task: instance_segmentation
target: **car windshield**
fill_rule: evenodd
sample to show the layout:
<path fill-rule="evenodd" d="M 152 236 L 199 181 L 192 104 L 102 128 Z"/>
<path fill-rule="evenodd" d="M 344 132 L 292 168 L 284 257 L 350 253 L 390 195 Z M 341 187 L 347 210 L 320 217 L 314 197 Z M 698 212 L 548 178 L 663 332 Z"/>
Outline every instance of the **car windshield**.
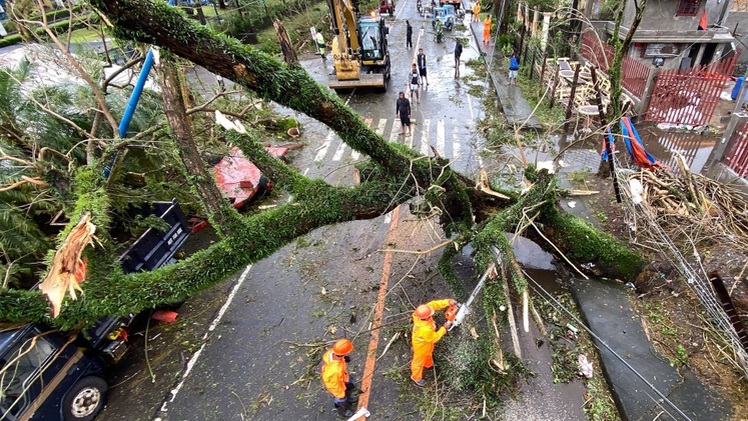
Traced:
<path fill-rule="evenodd" d="M 375 23 L 368 25 L 361 25 L 360 30 L 362 41 L 362 54 L 364 59 L 381 59 L 382 57 L 381 50 L 382 52 L 382 47 L 379 28 L 377 24 Z"/>
<path fill-rule="evenodd" d="M 379 34 L 378 27 L 374 25 L 370 25 L 364 26 L 362 25 L 361 29 L 362 43 L 364 50 L 375 50 L 380 48 L 380 39 Z"/>
<path fill-rule="evenodd" d="M 16 343 L 0 356 L 0 420 L 13 419 L 23 411 L 31 400 L 27 393 L 31 383 L 39 376 L 40 369 L 55 350 L 54 346 L 42 336 L 37 336 L 39 332 L 31 331 L 23 340 Z"/>

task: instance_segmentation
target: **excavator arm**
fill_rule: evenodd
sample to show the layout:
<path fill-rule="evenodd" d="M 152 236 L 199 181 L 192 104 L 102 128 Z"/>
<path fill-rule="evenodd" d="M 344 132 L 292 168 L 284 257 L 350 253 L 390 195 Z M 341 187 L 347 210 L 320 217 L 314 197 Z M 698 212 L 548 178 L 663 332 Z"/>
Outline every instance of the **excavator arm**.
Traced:
<path fill-rule="evenodd" d="M 360 45 L 356 28 L 357 23 L 356 19 L 356 15 L 348 0 L 328 0 L 328 5 L 333 15 L 333 30 L 335 34 L 339 39 L 338 42 L 341 49 L 341 54 L 348 54 L 349 47 L 354 53 L 358 51 Z"/>
<path fill-rule="evenodd" d="M 367 28 L 371 27 L 374 22 L 374 32 L 370 33 L 362 45 L 361 23 L 350 0 L 326 0 L 332 14 L 333 28 L 335 36 L 332 45 L 332 53 L 334 61 L 335 74 L 329 85 L 332 89 L 347 89 L 359 87 L 370 87 L 386 89 L 386 83 L 389 76 L 389 57 L 387 53 L 386 36 L 386 28 L 379 19 L 366 16 Z"/>

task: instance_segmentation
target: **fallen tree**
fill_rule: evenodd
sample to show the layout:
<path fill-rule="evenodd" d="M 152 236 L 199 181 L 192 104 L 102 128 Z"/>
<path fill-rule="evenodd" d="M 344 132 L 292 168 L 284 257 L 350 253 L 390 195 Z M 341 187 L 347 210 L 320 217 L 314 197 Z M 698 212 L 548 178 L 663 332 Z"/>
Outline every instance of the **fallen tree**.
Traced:
<path fill-rule="evenodd" d="M 166 3 L 143 0 L 96 0 L 91 2 L 119 37 L 156 45 L 251 90 L 260 97 L 305 113 L 329 126 L 353 149 L 369 156 L 371 160 L 361 165 L 363 184 L 350 188 L 334 187 L 306 177 L 269 155 L 254 132 L 241 133 L 227 131 L 223 134 L 280 187 L 292 193 L 293 201 L 262 213 L 227 219 L 238 222 L 225 231 L 221 241 L 181 262 L 150 272 L 124 275 L 112 253 L 88 253 L 88 277 L 82 287 L 86 293 L 76 301 L 65 300 L 60 316 L 52 322 L 65 329 L 108 315 L 135 313 L 165 303 L 178 301 L 221 281 L 248 264 L 264 258 L 296 238 L 324 225 L 379 216 L 416 196 L 423 196 L 431 205 L 440 208 L 444 230 L 460 245 L 474 243 L 477 251 L 476 259 L 481 271 L 489 265 L 493 246 L 499 247 L 510 259 L 513 254 L 504 232 L 513 231 L 529 217 L 550 242 L 559 245 L 572 263 L 595 263 L 599 275 L 627 279 L 634 276 L 642 264 L 641 258 L 607 234 L 596 230 L 588 223 L 558 210 L 557 201 L 562 192 L 552 175 L 529 168 L 525 177 L 534 184 L 526 193 L 504 192 L 509 199 L 502 199 L 450 169 L 447 162 L 437 157 L 424 157 L 402 145 L 388 143 L 368 127 L 361 118 L 325 87 L 319 85 L 300 67 L 283 63 L 274 58 L 194 23 Z M 116 142 L 97 162 L 78 170 L 73 189 L 76 205 L 70 220 L 89 211 L 101 242 L 106 248 L 109 219 L 107 183 L 102 174 L 103 165 L 116 147 Z M 2 320 L 15 322 L 42 320 L 48 317 L 47 305 L 39 291 L 2 290 L 0 294 L 0 313 Z M 526 287 L 522 273 L 512 271 L 514 286 L 522 293 Z M 489 285 L 488 289 L 497 309 L 501 304 L 501 293 Z M 72 223 L 60 234 L 63 239 L 72 227 Z M 236 212 L 228 207 L 213 212 Z"/>

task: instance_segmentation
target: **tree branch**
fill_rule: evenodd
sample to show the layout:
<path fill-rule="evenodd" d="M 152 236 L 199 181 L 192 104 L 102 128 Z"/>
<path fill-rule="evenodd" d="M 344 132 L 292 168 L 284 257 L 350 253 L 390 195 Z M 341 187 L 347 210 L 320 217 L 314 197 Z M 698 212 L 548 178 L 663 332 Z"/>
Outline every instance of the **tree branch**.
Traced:
<path fill-rule="evenodd" d="M 52 32 L 48 25 L 45 10 L 40 0 L 36 0 L 39 8 L 42 19 L 42 26 L 46 34 L 50 38 L 60 51 L 68 60 L 68 64 L 74 68 L 78 74 L 86 83 L 92 91 L 98 103 L 100 108 L 99 112 L 103 113 L 116 136 L 118 132 L 118 124 L 109 111 L 106 102 L 98 85 L 93 81 L 80 64 L 60 41 L 58 37 Z"/>

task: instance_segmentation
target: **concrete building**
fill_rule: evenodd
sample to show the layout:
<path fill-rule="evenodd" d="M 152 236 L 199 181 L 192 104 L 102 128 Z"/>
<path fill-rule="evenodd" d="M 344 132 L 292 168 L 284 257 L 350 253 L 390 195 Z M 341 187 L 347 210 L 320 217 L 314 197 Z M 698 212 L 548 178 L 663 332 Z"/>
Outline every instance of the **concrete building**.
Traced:
<path fill-rule="evenodd" d="M 737 42 L 737 47 L 741 54 L 738 61 L 742 66 L 739 73 L 742 75 L 748 65 L 748 0 L 733 0 L 729 14 L 725 17 L 724 24 L 733 34 Z"/>
<path fill-rule="evenodd" d="M 690 68 L 699 65 L 706 65 L 736 53 L 740 43 L 733 35 L 727 25 L 731 22 L 730 13 L 735 9 L 748 8 L 748 0 L 660 0 L 648 2 L 639 25 L 633 37 L 633 44 L 627 55 L 645 64 L 664 69 Z M 605 0 L 580 0 L 579 10 L 592 21 L 605 17 Z M 620 32 L 621 40 L 625 37 L 634 19 L 635 9 L 634 0 L 626 0 L 623 20 Z M 603 22 L 595 22 L 595 27 L 609 37 L 613 34 L 614 22 L 607 20 Z M 748 26 L 747 12 L 742 12 L 744 19 L 737 24 Z"/>

